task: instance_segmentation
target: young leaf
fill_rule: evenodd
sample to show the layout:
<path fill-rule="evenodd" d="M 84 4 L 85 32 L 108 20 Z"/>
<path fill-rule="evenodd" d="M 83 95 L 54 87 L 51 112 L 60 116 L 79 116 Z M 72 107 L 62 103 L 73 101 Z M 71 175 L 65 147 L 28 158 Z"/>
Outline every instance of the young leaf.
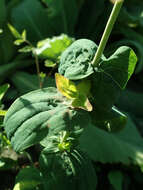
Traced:
<path fill-rule="evenodd" d="M 77 108 L 81 108 L 90 111 L 92 111 L 92 106 L 89 101 L 87 97 L 89 93 L 90 89 L 90 82 L 88 81 L 83 81 L 77 85 L 73 82 L 61 75 L 57 73 L 55 74 L 56 80 L 56 84 L 58 89 L 63 95 L 72 100 L 72 106 Z"/>
<path fill-rule="evenodd" d="M 59 91 L 65 96 L 70 99 L 74 99 L 77 98 L 78 94 L 77 93 L 77 89 L 75 83 L 71 81 L 63 76 L 57 73 L 55 75 L 56 80 L 56 84 Z"/>
<path fill-rule="evenodd" d="M 24 41 L 26 40 L 26 35 L 27 37 L 26 30 L 23 30 L 22 35 L 21 36 Z"/>
<path fill-rule="evenodd" d="M 20 33 L 10 24 L 8 22 L 8 26 L 11 32 L 16 39 L 21 39 L 22 37 Z"/>
<path fill-rule="evenodd" d="M 14 44 L 18 46 L 22 44 L 23 42 L 24 44 L 24 40 L 22 39 L 18 39 L 14 41 Z"/>

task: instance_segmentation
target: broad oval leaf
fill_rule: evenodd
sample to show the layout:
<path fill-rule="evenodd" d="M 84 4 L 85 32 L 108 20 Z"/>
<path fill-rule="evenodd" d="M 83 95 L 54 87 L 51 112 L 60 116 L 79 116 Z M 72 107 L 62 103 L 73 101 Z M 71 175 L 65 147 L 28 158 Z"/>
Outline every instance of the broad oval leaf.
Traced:
<path fill-rule="evenodd" d="M 74 43 L 65 50 L 61 56 L 61 58 L 59 68 L 59 73 L 67 78 L 72 80 L 76 80 L 85 78 L 93 73 L 93 67 L 91 63 L 94 57 L 95 53 L 97 49 L 97 45 L 92 41 L 87 39 L 81 39 L 74 42 Z"/>
<path fill-rule="evenodd" d="M 61 95 L 56 89 L 51 87 L 52 88 L 47 88 L 34 91 L 22 96 L 15 101 L 11 106 L 8 111 L 4 120 L 4 124 L 7 135 L 10 140 L 13 147 L 15 151 L 21 151 L 39 142 L 48 135 L 53 135 L 59 133 L 59 131 L 64 130 L 70 131 L 70 130 L 74 131 L 79 130 L 87 125 L 90 120 L 86 111 L 82 110 L 75 110 L 71 108 L 71 102 L 68 102 L 66 98 Z"/>
<path fill-rule="evenodd" d="M 71 190 L 76 189 L 77 186 L 79 190 L 80 189 L 85 190 L 87 189 L 90 190 L 94 190 L 96 189 L 97 181 L 97 177 L 93 166 L 91 161 L 88 157 L 87 155 L 80 151 L 75 149 L 69 153 L 67 154 L 55 153 L 51 153 L 49 154 L 46 148 L 45 148 L 43 152 L 41 153 L 39 161 L 42 175 L 44 183 L 45 189 L 62 189 L 66 190 L 67 188 Z"/>

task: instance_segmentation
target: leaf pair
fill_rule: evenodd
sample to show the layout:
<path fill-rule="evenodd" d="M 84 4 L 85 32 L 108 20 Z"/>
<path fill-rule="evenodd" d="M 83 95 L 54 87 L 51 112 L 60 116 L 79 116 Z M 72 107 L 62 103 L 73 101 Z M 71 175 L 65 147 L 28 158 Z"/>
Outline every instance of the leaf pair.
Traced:
<path fill-rule="evenodd" d="M 56 80 L 56 84 L 58 89 L 63 95 L 67 97 L 67 98 L 72 100 L 72 106 L 76 108 L 80 108 L 84 109 L 88 111 L 92 111 L 92 106 L 89 101 L 88 99 L 89 91 L 90 93 L 90 88 L 91 86 L 90 81 L 86 80 L 84 80 L 78 84 L 77 85 L 72 81 L 71 81 L 63 76 L 57 73 L 55 74 Z"/>

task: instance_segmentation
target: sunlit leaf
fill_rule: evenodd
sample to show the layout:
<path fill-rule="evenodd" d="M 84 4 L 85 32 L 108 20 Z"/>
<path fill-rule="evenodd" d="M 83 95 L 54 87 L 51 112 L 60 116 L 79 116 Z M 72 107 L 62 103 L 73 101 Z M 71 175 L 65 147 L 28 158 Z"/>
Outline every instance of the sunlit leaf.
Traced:
<path fill-rule="evenodd" d="M 8 26 L 11 32 L 15 38 L 20 39 L 21 39 L 21 35 L 12 25 L 8 23 Z"/>
<path fill-rule="evenodd" d="M 59 91 L 65 96 L 70 99 L 74 99 L 78 97 L 77 88 L 74 82 L 73 82 L 61 75 L 57 73 L 55 75 L 56 80 L 56 84 Z"/>

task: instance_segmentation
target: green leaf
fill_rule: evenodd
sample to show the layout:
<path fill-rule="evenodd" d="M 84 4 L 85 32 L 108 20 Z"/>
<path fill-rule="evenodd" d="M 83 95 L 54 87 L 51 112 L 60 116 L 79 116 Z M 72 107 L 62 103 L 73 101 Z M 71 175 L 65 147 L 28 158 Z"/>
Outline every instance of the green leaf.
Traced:
<path fill-rule="evenodd" d="M 27 45 L 28 46 L 24 46 L 24 47 L 19 49 L 18 51 L 24 53 L 28 53 L 33 51 L 35 49 L 31 46 Z"/>
<path fill-rule="evenodd" d="M 35 90 L 39 89 L 39 80 L 37 75 L 35 75 L 29 74 L 25 72 L 19 72 L 21 71 L 17 72 L 13 75 L 12 76 L 10 79 L 12 82 L 14 86 L 16 86 L 17 89 L 20 94 L 21 95 L 22 95 L 33 90 Z M 55 81 L 54 79 L 50 77 L 46 77 L 44 80 L 43 85 L 43 87 L 55 87 L 56 85 L 55 86 Z"/>
<path fill-rule="evenodd" d="M 10 86 L 9 84 L 5 84 L 1 86 L 0 87 L 0 103 L 4 95 Z"/>
<path fill-rule="evenodd" d="M 95 126 L 100 127 L 98 128 L 103 129 L 110 132 L 118 132 L 126 126 L 127 122 L 127 117 L 116 108 L 114 107 L 111 108 L 113 109 L 106 111 L 96 109 L 92 112 L 91 113 L 92 122 L 93 122 Z"/>
<path fill-rule="evenodd" d="M 88 125 L 88 126 L 83 132 L 80 138 L 80 147 L 82 151 L 86 152 L 91 159 L 95 161 L 98 161 L 104 163 L 121 163 L 126 165 L 133 164 L 138 165 L 143 171 L 143 140 L 136 128 L 136 127 L 130 118 L 129 118 L 126 126 L 121 132 L 117 133 L 110 133 L 97 128 L 93 125 Z"/>
<path fill-rule="evenodd" d="M 11 22 L 18 30 L 19 31 L 23 31 L 23 27 L 27 32 L 27 38 L 32 42 L 36 42 L 39 40 L 41 40 L 47 37 L 47 33 L 49 36 L 54 35 L 52 34 L 56 31 L 49 25 L 49 17 L 48 13 L 39 0 L 22 0 L 24 1 L 19 1 L 11 10 Z M 45 23 L 46 20 L 46 25 Z"/>
<path fill-rule="evenodd" d="M 15 168 L 17 164 L 18 163 L 14 160 L 9 158 L 0 158 L 0 171 L 11 170 Z"/>
<path fill-rule="evenodd" d="M 14 41 L 14 44 L 18 46 L 22 44 L 23 42 L 24 44 L 24 40 L 22 39 L 18 39 Z"/>
<path fill-rule="evenodd" d="M 21 170 L 20 171 L 16 177 L 16 183 L 13 190 L 35 190 L 35 189 L 38 185 L 42 183 L 42 181 L 39 170 L 35 168 L 31 167 L 26 167 L 28 168 L 25 168 Z"/>
<path fill-rule="evenodd" d="M 13 35 L 16 39 L 21 39 L 21 34 L 10 24 L 8 24 L 8 27 Z"/>
<path fill-rule="evenodd" d="M 39 57 L 45 59 L 50 59 L 56 61 L 57 61 L 62 52 L 74 41 L 74 39 L 64 34 L 60 34 L 62 35 L 50 38 L 47 38 L 44 40 L 38 42 L 37 47 L 36 49 L 35 47 L 35 51 L 38 56 Z"/>
<path fill-rule="evenodd" d="M 70 99 L 74 99 L 77 98 L 78 92 L 77 94 L 77 89 L 75 83 L 66 78 L 58 73 L 56 73 L 55 76 L 57 88 L 63 95 Z"/>
<path fill-rule="evenodd" d="M 66 190 L 67 188 L 71 190 L 78 188 L 84 190 L 88 189 L 89 190 L 94 190 L 96 189 L 97 181 L 97 177 L 94 168 L 90 159 L 84 154 L 81 151 L 75 150 L 66 155 L 58 153 L 49 153 L 45 148 L 44 151 L 41 153 L 39 161 L 42 175 L 45 187 L 45 189 L 64 189 Z"/>
<path fill-rule="evenodd" d="M 1 110 L 0 111 L 0 116 L 5 116 L 5 115 L 7 111 Z"/>
<path fill-rule="evenodd" d="M 105 74 L 106 74 L 114 80 L 120 88 L 124 89 L 127 83 L 134 71 L 136 65 L 137 59 L 136 55 L 132 49 L 126 46 L 121 46 L 123 47 L 118 48 L 116 52 L 110 57 L 106 60 L 102 62 L 99 68 L 99 69 L 103 70 Z"/>
<path fill-rule="evenodd" d="M 57 31 L 58 28 L 58 33 L 63 33 L 63 32 L 68 34 L 73 35 L 74 31 L 74 28 L 76 24 L 77 20 L 78 13 L 77 4 L 76 0 L 71 0 L 69 6 L 69 2 L 66 0 L 62 0 L 58 1 L 54 0 L 41 0 L 47 5 L 48 9 L 49 25 L 55 31 Z"/>
<path fill-rule="evenodd" d="M 60 74 L 67 78 L 71 80 L 76 80 L 85 78 L 92 74 L 94 71 L 92 64 L 91 65 L 94 56 L 97 49 L 97 47 L 95 43 L 93 41 L 85 39 L 79 39 L 81 40 L 77 40 L 63 52 L 61 56 L 59 68 L 58 70 Z"/>
<path fill-rule="evenodd" d="M 1 28 L 6 20 L 6 7 L 5 0 L 1 0 L 0 3 L 0 26 Z"/>
<path fill-rule="evenodd" d="M 22 96 L 15 101 L 8 110 L 8 111 L 4 119 L 4 124 L 7 135 L 10 140 L 13 147 L 15 151 L 21 151 L 33 145 L 38 143 L 47 136 L 56 135 L 59 131 L 64 130 L 75 132 L 80 130 L 86 126 L 90 120 L 89 116 L 87 111 L 81 110 L 77 111 L 71 108 L 70 102 L 69 102 L 54 88 L 49 88 L 44 89 L 36 90 Z"/>
<path fill-rule="evenodd" d="M 24 41 L 26 40 L 26 35 L 27 37 L 26 30 L 23 30 L 22 35 L 21 36 Z"/>
<path fill-rule="evenodd" d="M 92 86 L 91 88 L 91 92 L 93 99 L 96 108 L 105 110 L 109 110 L 114 105 L 118 98 L 121 92 L 125 87 L 127 83 L 134 71 L 137 59 L 135 54 L 131 48 L 125 46 L 121 46 L 109 59 L 104 59 L 101 63 L 99 67 L 91 77 L 91 81 Z"/>
<path fill-rule="evenodd" d="M 143 109 L 142 111 L 143 105 L 143 93 L 136 92 L 132 90 L 126 90 L 122 92 L 117 102 L 116 103 L 119 108 L 120 109 L 126 111 L 124 112 L 128 112 L 134 115 L 139 117 L 143 117 Z"/>
<path fill-rule="evenodd" d="M 87 97 L 89 93 L 90 89 L 90 85 L 91 86 L 89 81 L 83 81 L 77 85 L 72 81 L 71 81 L 63 76 L 57 73 L 55 75 L 57 88 L 63 95 L 67 97 L 67 98 L 72 100 L 72 106 L 77 108 L 81 108 L 86 110 L 88 111 L 92 111 L 92 106 L 89 101 Z"/>
<path fill-rule="evenodd" d="M 52 61 L 47 59 L 43 62 L 45 62 L 45 67 L 55 67 L 56 65 L 57 64 Z"/>
<path fill-rule="evenodd" d="M 123 188 L 122 189 L 123 181 L 123 175 L 120 171 L 116 170 L 118 171 L 114 170 L 112 172 L 111 170 L 108 174 L 108 178 L 110 182 L 111 185 L 112 183 L 112 187 L 113 186 L 115 190 L 122 190 Z"/>

